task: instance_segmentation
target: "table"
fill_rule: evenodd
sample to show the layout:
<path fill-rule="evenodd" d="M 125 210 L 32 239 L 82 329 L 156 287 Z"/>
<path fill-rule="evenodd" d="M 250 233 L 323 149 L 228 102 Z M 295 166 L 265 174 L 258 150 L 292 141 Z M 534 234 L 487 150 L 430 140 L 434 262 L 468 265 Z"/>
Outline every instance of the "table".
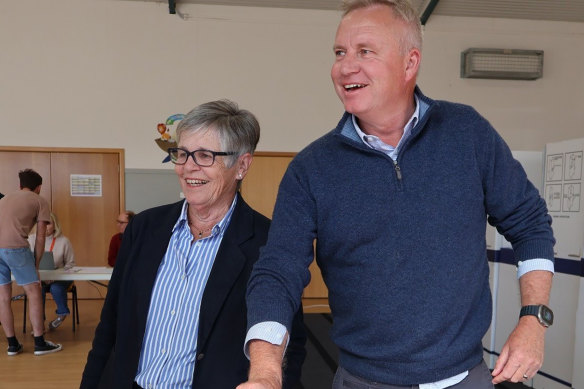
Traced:
<path fill-rule="evenodd" d="M 107 285 L 98 281 L 109 281 L 112 274 L 113 268 L 109 267 L 77 267 L 77 266 L 70 269 L 61 268 L 53 270 L 39 270 L 39 275 L 41 280 L 66 281 L 79 281 L 83 280 L 91 282 L 107 288 Z"/>
<path fill-rule="evenodd" d="M 66 281 L 79 281 L 83 280 L 92 282 L 101 286 L 107 287 L 107 285 L 98 281 L 109 281 L 112 274 L 113 268 L 109 267 L 74 267 L 67 270 L 63 268 L 52 270 L 39 270 L 39 275 L 41 280 Z M 13 296 L 13 300 L 23 297 L 23 295 Z M 13 276 L 11 280 L 15 280 Z"/>
<path fill-rule="evenodd" d="M 39 275 L 41 280 L 66 281 L 88 281 L 107 288 L 107 285 L 98 281 L 109 281 L 112 274 L 113 268 L 107 267 L 75 267 L 66 270 L 63 268 L 52 270 L 39 270 Z M 75 331 L 75 321 L 79 324 L 79 316 L 77 307 L 76 294 L 75 295 L 73 305 L 73 331 Z M 24 303 L 23 326 L 23 333 L 26 333 L 26 309 L 27 301 L 25 298 Z M 25 297 L 25 295 L 19 295 L 12 297 L 12 300 L 20 299 Z"/>
<path fill-rule="evenodd" d="M 110 280 L 113 268 L 109 267 L 73 267 L 73 268 L 66 270 L 62 268 L 54 270 L 39 270 L 39 275 L 41 280 L 66 281 L 85 280 L 89 281 Z"/>

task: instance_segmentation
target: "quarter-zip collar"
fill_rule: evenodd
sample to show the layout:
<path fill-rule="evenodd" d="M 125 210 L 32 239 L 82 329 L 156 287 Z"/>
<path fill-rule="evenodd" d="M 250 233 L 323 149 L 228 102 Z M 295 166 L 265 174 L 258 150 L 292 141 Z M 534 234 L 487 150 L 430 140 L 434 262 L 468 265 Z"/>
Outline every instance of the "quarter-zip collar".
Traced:
<path fill-rule="evenodd" d="M 416 108 L 414 113 L 404 128 L 404 133 L 397 146 L 394 148 L 381 142 L 378 137 L 369 135 L 362 132 L 357 123 L 355 116 L 347 112 L 343 116 L 338 126 L 336 131 L 339 131 L 342 136 L 356 142 L 355 146 L 359 145 L 359 148 L 368 149 L 374 149 L 380 151 L 389 156 L 395 161 L 400 153 L 409 141 L 419 134 L 425 123 L 430 109 L 436 103 L 423 95 L 420 89 L 416 86 L 414 93 L 416 102 Z"/>

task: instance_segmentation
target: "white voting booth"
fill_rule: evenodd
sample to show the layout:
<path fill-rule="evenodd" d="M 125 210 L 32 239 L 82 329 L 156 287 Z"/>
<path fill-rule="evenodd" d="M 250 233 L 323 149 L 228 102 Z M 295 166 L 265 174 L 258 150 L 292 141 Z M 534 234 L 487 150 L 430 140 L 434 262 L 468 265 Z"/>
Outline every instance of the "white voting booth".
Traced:
<path fill-rule="evenodd" d="M 545 157 L 545 173 L 544 190 L 546 202 L 553 221 L 554 234 L 557 240 L 555 248 L 556 269 L 550 305 L 554 310 L 559 328 L 549 331 L 546 341 L 546 359 L 542 370 L 548 369 L 551 375 L 556 376 L 554 372 L 565 375 L 558 378 L 566 381 L 575 389 L 584 389 L 584 302 L 583 263 L 582 259 L 584 242 L 584 204 L 581 199 L 581 193 L 584 182 L 583 172 L 584 138 L 548 144 L 546 148 Z M 534 387 L 565 388 L 568 386 L 555 386 L 539 376 L 534 382 Z M 557 348 L 554 342 L 558 343 Z"/>
<path fill-rule="evenodd" d="M 548 144 L 544 152 L 513 152 L 514 157 L 522 164 L 529 178 L 540 191 L 545 200 L 550 214 L 553 218 L 554 235 L 556 239 L 555 254 L 555 273 L 549 307 L 555 312 L 555 323 L 546 333 L 545 360 L 539 374 L 526 384 L 538 389 L 584 389 L 584 261 L 583 257 L 584 235 L 584 203 L 582 203 L 584 138 Z M 491 369 L 509 334 L 517 323 L 520 304 L 519 290 L 512 250 L 509 243 L 491 226 L 487 226 L 487 243 L 491 272 L 491 285 L 493 293 L 493 319 L 491 327 L 483 340 L 487 364 Z"/>

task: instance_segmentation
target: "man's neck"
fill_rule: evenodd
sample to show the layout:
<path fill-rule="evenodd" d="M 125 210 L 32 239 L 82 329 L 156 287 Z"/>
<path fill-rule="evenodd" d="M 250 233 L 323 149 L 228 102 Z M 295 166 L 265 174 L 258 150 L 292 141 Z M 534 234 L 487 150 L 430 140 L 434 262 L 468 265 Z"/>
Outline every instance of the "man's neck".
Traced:
<path fill-rule="evenodd" d="M 357 121 L 362 131 L 369 135 L 374 135 L 381 139 L 386 144 L 396 147 L 402 137 L 404 132 L 404 128 L 415 111 L 415 101 L 412 94 L 412 97 L 409 101 L 409 103 L 398 109 L 392 111 L 378 113 L 380 115 L 365 115 L 362 117 L 357 117 Z"/>

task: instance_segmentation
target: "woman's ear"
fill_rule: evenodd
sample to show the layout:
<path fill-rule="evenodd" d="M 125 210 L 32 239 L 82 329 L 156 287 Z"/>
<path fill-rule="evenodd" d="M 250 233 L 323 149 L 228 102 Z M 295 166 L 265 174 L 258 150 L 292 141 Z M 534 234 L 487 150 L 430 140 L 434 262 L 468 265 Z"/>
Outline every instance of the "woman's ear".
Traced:
<path fill-rule="evenodd" d="M 237 172 L 236 177 L 238 180 L 242 180 L 246 175 L 248 170 L 251 165 L 253 158 L 252 154 L 248 153 L 245 153 L 238 158 L 237 165 Z"/>

